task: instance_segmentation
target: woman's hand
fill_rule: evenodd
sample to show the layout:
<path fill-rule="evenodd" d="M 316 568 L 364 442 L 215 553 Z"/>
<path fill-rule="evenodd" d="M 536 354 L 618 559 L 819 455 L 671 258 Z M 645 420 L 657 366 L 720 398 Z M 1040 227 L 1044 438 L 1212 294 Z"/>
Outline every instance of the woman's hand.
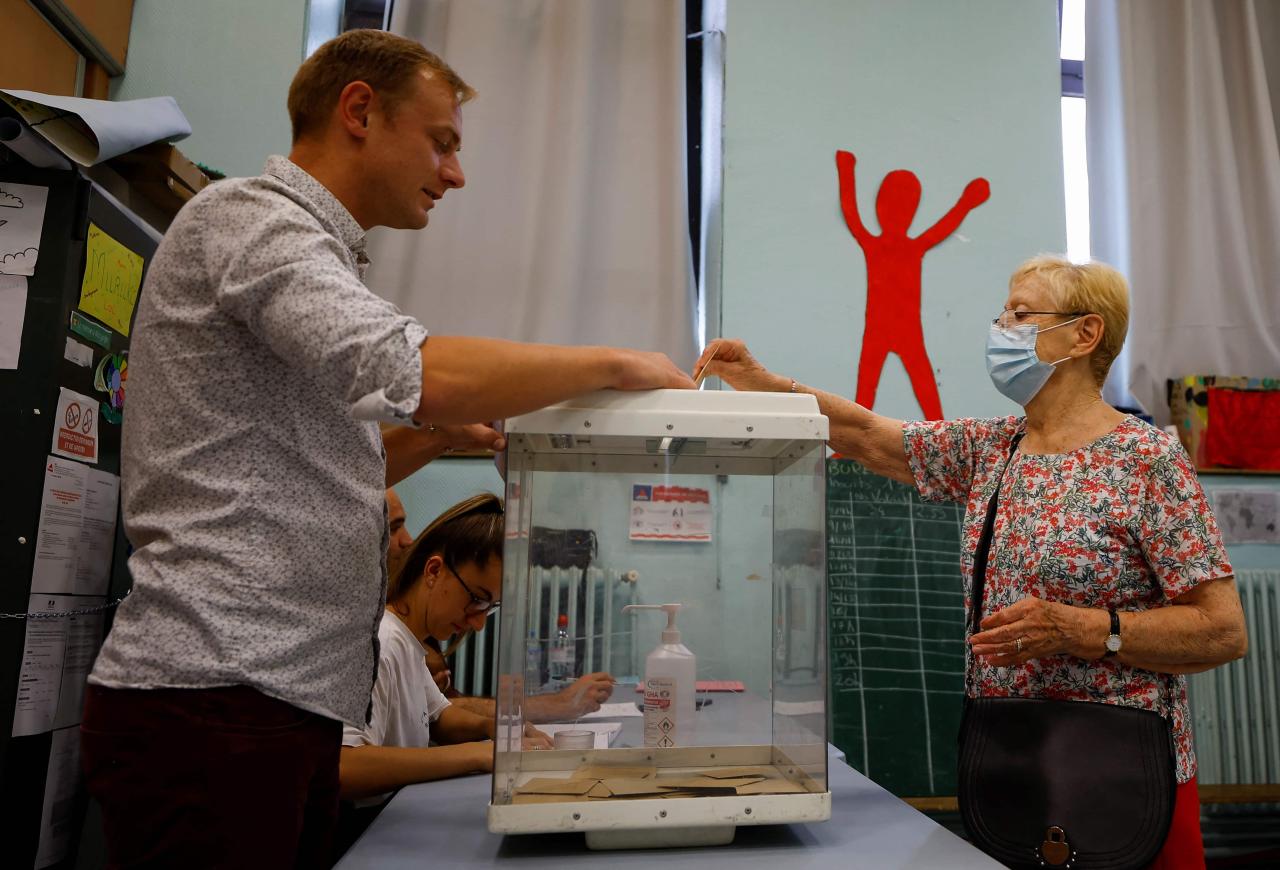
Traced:
<path fill-rule="evenodd" d="M 713 341 L 704 351 L 694 368 L 694 380 L 707 376 L 718 376 L 736 390 L 770 392 L 783 392 L 790 388 L 790 379 L 768 371 L 752 356 L 742 340 L 721 338 Z"/>
<path fill-rule="evenodd" d="M 549 749 L 553 748 L 553 743 L 552 738 L 529 723 L 525 723 L 523 732 L 522 743 L 522 749 L 526 751 Z"/>
<path fill-rule="evenodd" d="M 1100 614 L 1105 621 L 1108 617 L 1105 611 L 1094 611 L 1028 596 L 1011 605 L 987 616 L 981 622 L 981 631 L 971 636 L 968 641 L 974 654 L 996 667 L 1011 667 L 1036 658 L 1070 652 L 1083 622 L 1091 615 Z"/>

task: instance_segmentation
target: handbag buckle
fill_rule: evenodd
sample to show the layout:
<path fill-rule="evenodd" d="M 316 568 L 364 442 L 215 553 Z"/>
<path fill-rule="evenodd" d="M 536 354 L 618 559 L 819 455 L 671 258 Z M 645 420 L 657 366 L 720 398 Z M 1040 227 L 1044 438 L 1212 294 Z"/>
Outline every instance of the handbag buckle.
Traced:
<path fill-rule="evenodd" d="M 1045 839 L 1042 843 L 1039 852 L 1040 866 L 1059 867 L 1072 867 L 1074 856 L 1064 830 L 1057 826 L 1050 826 L 1046 831 Z"/>

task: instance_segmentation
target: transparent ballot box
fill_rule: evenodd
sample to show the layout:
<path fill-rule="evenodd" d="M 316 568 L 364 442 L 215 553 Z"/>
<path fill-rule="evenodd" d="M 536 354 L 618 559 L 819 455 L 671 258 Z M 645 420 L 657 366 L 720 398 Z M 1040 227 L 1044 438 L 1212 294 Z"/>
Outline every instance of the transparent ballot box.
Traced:
<path fill-rule="evenodd" d="M 505 833 L 584 831 L 592 849 L 728 843 L 738 825 L 823 821 L 831 816 L 827 776 L 827 648 L 825 634 L 825 444 L 829 426 L 811 395 L 664 390 L 645 393 L 602 392 L 508 421 L 506 543 L 497 663 L 498 738 L 489 817 L 490 831 Z M 585 716 L 582 691 L 600 687 L 602 672 L 616 681 L 602 709 Z M 536 748 L 529 727 L 554 735 L 555 748 Z"/>

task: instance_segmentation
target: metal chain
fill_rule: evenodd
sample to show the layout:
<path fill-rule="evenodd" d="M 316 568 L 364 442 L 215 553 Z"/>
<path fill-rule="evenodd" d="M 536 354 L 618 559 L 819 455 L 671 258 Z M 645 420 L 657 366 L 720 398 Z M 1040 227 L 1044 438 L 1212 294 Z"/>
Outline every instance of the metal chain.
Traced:
<path fill-rule="evenodd" d="M 106 611 L 117 606 L 128 597 L 132 590 L 130 590 L 115 600 L 98 606 L 59 612 L 24 612 L 14 613 L 0 612 L 0 619 L 42 619 L 65 618 L 76 616 L 87 615 Z"/>

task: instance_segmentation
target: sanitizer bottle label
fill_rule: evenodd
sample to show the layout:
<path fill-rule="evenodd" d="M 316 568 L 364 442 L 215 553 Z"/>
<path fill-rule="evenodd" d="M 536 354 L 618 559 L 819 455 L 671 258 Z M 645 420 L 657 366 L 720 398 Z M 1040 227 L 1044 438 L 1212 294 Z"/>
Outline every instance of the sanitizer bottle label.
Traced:
<path fill-rule="evenodd" d="M 644 741 L 646 746 L 666 748 L 678 745 L 678 731 L 675 710 L 677 682 L 674 677 L 651 677 L 647 679 L 644 698 Z"/>

